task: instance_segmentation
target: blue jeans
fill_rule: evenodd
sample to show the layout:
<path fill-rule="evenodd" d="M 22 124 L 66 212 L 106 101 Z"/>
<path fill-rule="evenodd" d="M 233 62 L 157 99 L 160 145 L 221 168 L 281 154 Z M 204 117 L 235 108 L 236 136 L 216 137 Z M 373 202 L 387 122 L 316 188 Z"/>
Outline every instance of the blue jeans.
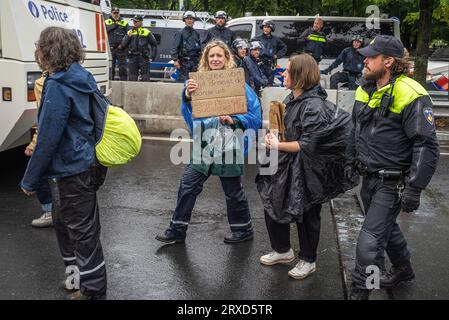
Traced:
<path fill-rule="evenodd" d="M 51 212 L 52 210 L 52 196 L 49 183 L 47 179 L 41 179 L 40 185 L 38 189 L 36 190 L 36 194 L 41 205 L 43 212 Z"/>
<path fill-rule="evenodd" d="M 185 237 L 197 196 L 201 193 L 204 184 L 209 177 L 191 168 L 191 166 L 187 166 L 182 176 L 178 194 L 177 205 L 170 223 L 169 230 L 174 231 L 177 237 Z M 226 197 L 228 223 L 232 232 L 240 231 L 250 234 L 253 232 L 248 203 L 241 181 L 241 176 L 236 177 L 220 177 L 222 187 Z"/>

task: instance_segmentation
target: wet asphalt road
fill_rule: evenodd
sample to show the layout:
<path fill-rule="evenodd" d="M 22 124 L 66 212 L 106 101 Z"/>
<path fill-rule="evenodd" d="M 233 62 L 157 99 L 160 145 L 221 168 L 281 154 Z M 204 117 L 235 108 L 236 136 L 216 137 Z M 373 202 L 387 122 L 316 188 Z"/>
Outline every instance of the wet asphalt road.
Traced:
<path fill-rule="evenodd" d="M 323 222 L 317 271 L 311 278 L 301 281 L 289 278 L 287 273 L 297 261 L 286 265 L 267 267 L 260 265 L 259 257 L 270 250 L 261 203 L 253 181 L 256 173 L 256 167 L 247 167 L 244 183 L 251 210 L 255 234 L 254 241 L 233 245 L 223 244 L 223 238 L 228 231 L 224 195 L 217 177 L 212 177 L 208 180 L 196 204 L 185 245 L 163 246 L 153 238 L 167 227 L 175 205 L 178 185 L 184 166 L 173 166 L 169 159 L 170 144 L 157 142 L 145 142 L 139 157 L 130 164 L 110 171 L 105 185 L 99 194 L 102 229 L 102 240 L 108 272 L 108 299 L 344 299 L 344 293 L 336 243 L 336 238 L 328 205 L 323 206 Z M 31 220 L 40 214 L 37 198 L 28 198 L 19 192 L 18 187 L 25 163 L 23 157 L 9 154 L 2 159 L 8 158 L 10 163 L 3 166 L 1 173 L 0 200 L 0 299 L 64 299 L 67 295 L 58 285 L 65 276 L 53 229 L 35 229 L 30 226 Z M 293 250 L 298 251 L 296 227 L 291 229 Z"/>
<path fill-rule="evenodd" d="M 102 228 L 102 242 L 105 253 L 108 275 L 108 299 L 344 299 L 354 262 L 356 238 L 363 219 L 354 195 L 350 193 L 333 201 L 333 216 L 328 203 L 322 207 L 322 232 L 316 273 L 308 279 L 300 281 L 289 278 L 286 272 L 296 264 L 267 267 L 260 265 L 258 258 L 270 250 L 261 203 L 253 181 L 256 173 L 256 167 L 247 166 L 244 181 L 245 188 L 250 205 L 255 233 L 255 241 L 234 245 L 223 244 L 223 237 L 228 231 L 224 195 L 217 177 L 210 177 L 197 201 L 185 245 L 163 246 L 153 238 L 165 229 L 169 222 L 175 205 L 178 185 L 184 166 L 173 166 L 169 159 L 170 143 L 146 141 L 138 158 L 130 164 L 110 171 L 105 185 L 99 193 Z M 3 166 L 0 169 L 0 299 L 64 299 L 67 293 L 58 287 L 64 276 L 64 267 L 59 254 L 53 229 L 35 229 L 30 226 L 31 220 L 39 215 L 39 205 L 36 198 L 28 198 L 19 192 L 18 185 L 26 163 L 20 151 L 1 154 Z M 412 214 L 401 214 L 399 221 L 410 247 L 416 276 L 415 281 L 401 285 L 390 293 L 380 289 L 371 295 L 371 299 L 449 299 L 449 275 L 446 268 L 449 263 L 449 185 L 449 157 L 442 155 L 437 172 L 427 190 L 423 193 L 420 210 Z M 298 251 L 296 227 L 292 227 L 291 233 L 293 250 Z M 339 245 L 334 227 L 333 217 L 336 223 Z"/>

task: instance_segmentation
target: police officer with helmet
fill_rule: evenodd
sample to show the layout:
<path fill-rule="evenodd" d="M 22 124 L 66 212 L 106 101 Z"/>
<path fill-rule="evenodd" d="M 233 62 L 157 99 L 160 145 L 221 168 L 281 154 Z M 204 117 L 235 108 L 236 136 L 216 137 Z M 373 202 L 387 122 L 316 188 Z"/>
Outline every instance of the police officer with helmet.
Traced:
<path fill-rule="evenodd" d="M 235 38 L 234 32 L 229 29 L 230 28 L 225 27 L 228 17 L 225 11 L 217 11 L 215 15 L 215 21 L 216 25 L 212 28 L 208 29 L 202 42 L 202 47 L 205 47 L 209 41 L 214 40 L 220 40 L 224 42 L 230 49 Z"/>
<path fill-rule="evenodd" d="M 115 76 L 115 72 L 117 59 L 119 63 L 119 71 L 120 81 L 127 81 L 126 52 L 126 51 L 120 48 L 119 47 L 124 37 L 130 29 L 128 22 L 120 17 L 120 11 L 118 7 L 114 7 L 111 12 L 110 18 L 105 21 L 111 52 L 112 58 L 112 67 L 111 76 L 110 80 L 114 80 Z"/>
<path fill-rule="evenodd" d="M 121 47 L 128 50 L 129 68 L 129 81 L 137 81 L 139 72 L 140 71 L 142 81 L 150 81 L 149 67 L 150 68 L 149 64 L 157 57 L 157 42 L 151 31 L 146 28 L 142 27 L 143 21 L 143 16 L 136 15 L 132 18 L 133 22 L 133 27 L 122 40 Z"/>
<path fill-rule="evenodd" d="M 263 31 L 263 33 L 253 39 L 260 42 L 263 48 L 262 52 L 261 57 L 263 63 L 261 67 L 262 72 L 268 80 L 268 86 L 272 86 L 274 81 L 274 71 L 276 68 L 277 63 L 277 59 L 283 57 L 287 51 L 287 47 L 285 43 L 280 39 L 272 34 L 275 30 L 275 25 L 273 21 L 268 19 L 263 21 L 260 27 Z"/>
<path fill-rule="evenodd" d="M 348 90 L 356 90 L 357 88 L 356 80 L 361 76 L 364 64 L 363 63 L 365 57 L 361 55 L 358 51 L 361 47 L 363 40 L 361 36 L 357 35 L 352 38 L 352 46 L 344 49 L 337 58 L 328 68 L 321 71 L 322 74 L 329 74 L 332 70 L 336 68 L 343 62 L 343 72 L 338 72 L 334 74 L 330 77 L 330 89 L 338 89 L 338 83 L 348 83 Z"/>
<path fill-rule="evenodd" d="M 435 171 L 439 156 L 439 146 L 436 135 L 432 101 L 427 91 L 417 82 L 407 76 L 409 69 L 408 56 L 401 41 L 394 37 L 380 34 L 366 47 L 358 51 L 364 56 L 364 77 L 366 83 L 357 88 L 352 116 L 354 127 L 348 149 L 348 163 L 345 169 L 345 175 L 350 178 L 356 168 L 363 177 L 361 196 L 365 212 L 365 219 L 359 235 L 357 244 L 355 269 L 352 274 L 352 287 L 350 298 L 356 300 L 368 299 L 373 283 L 369 281 L 375 266 L 380 274 L 380 288 L 393 288 L 400 282 L 412 280 L 415 276 L 411 263 L 411 256 L 405 239 L 396 220 L 401 210 L 407 213 L 419 209 L 421 192 L 429 183 Z M 393 267 L 387 273 L 385 269 L 385 250 Z"/>
<path fill-rule="evenodd" d="M 189 72 L 196 72 L 201 53 L 201 44 L 200 35 L 193 27 L 196 17 L 195 13 L 192 11 L 186 11 L 183 15 L 183 20 L 186 26 L 175 34 L 174 45 L 171 51 L 171 55 L 175 65 L 180 71 L 180 76 L 177 80 L 182 82 L 189 78 Z"/>

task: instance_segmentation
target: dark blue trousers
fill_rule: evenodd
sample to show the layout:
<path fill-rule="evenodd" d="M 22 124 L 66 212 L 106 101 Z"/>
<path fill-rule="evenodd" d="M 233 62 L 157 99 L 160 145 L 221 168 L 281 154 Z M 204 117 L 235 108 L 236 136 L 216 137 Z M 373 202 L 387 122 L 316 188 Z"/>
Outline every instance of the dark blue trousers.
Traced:
<path fill-rule="evenodd" d="M 181 179 L 178 195 L 177 204 L 169 227 L 178 237 L 185 237 L 197 196 L 201 193 L 204 184 L 209 177 L 191 168 L 191 166 L 187 166 Z M 249 208 L 247 200 L 241 181 L 241 176 L 236 177 L 220 177 L 222 186 L 226 199 L 228 221 L 232 232 L 241 231 L 251 233 L 253 232 Z"/>
<path fill-rule="evenodd" d="M 407 247 L 407 243 L 401 230 L 396 221 L 401 209 L 401 205 L 397 187 L 397 182 L 393 181 L 383 181 L 376 177 L 364 177 L 361 191 L 361 195 L 365 211 L 366 216 L 359 235 L 356 250 L 356 258 L 355 269 L 352 274 L 352 281 L 354 286 L 361 289 L 366 289 L 366 278 L 372 274 L 367 272 L 367 268 L 371 266 L 376 266 L 381 270 L 385 268 L 385 250 L 394 267 L 401 267 L 410 263 L 410 253 Z"/>

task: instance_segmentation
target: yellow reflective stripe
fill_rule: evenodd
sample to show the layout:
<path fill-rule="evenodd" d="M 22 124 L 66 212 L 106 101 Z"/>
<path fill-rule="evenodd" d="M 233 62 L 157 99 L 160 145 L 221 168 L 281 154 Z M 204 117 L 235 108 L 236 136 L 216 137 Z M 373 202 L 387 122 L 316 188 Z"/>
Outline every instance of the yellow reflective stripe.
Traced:
<path fill-rule="evenodd" d="M 359 86 L 356 91 L 355 96 L 355 100 L 363 103 L 367 103 L 369 100 L 369 96 L 367 92 L 360 86 Z"/>
<path fill-rule="evenodd" d="M 420 84 L 414 80 L 402 74 L 396 81 L 394 86 L 393 93 L 394 99 L 393 106 L 390 107 L 390 111 L 397 114 L 401 114 L 405 107 L 412 103 L 416 99 L 422 96 L 429 95 L 427 91 Z M 369 96 L 360 86 L 356 92 L 356 100 L 365 103 L 369 101 L 368 105 L 372 108 L 376 108 L 380 106 L 381 99 L 384 93 L 390 93 L 391 87 L 390 83 L 382 88 L 373 93 L 370 99 Z"/>
<path fill-rule="evenodd" d="M 120 25 L 124 27 L 126 27 L 128 24 L 128 22 L 124 20 L 120 20 L 118 23 Z"/>
<path fill-rule="evenodd" d="M 326 38 L 322 36 L 314 35 L 310 35 L 309 38 L 309 40 L 319 42 L 326 42 Z"/>
<path fill-rule="evenodd" d="M 112 25 L 114 23 L 112 19 L 108 19 L 105 21 L 106 25 Z"/>
<path fill-rule="evenodd" d="M 418 82 L 402 74 L 398 80 L 395 85 L 393 95 L 395 96 L 395 100 L 393 106 L 390 110 L 395 113 L 400 114 L 406 106 L 407 106 L 419 97 L 429 95 L 425 88 L 421 86 Z"/>
<path fill-rule="evenodd" d="M 141 27 L 137 30 L 132 30 L 132 35 L 137 35 L 138 33 L 138 35 L 147 37 L 152 32 L 149 30 Z"/>

